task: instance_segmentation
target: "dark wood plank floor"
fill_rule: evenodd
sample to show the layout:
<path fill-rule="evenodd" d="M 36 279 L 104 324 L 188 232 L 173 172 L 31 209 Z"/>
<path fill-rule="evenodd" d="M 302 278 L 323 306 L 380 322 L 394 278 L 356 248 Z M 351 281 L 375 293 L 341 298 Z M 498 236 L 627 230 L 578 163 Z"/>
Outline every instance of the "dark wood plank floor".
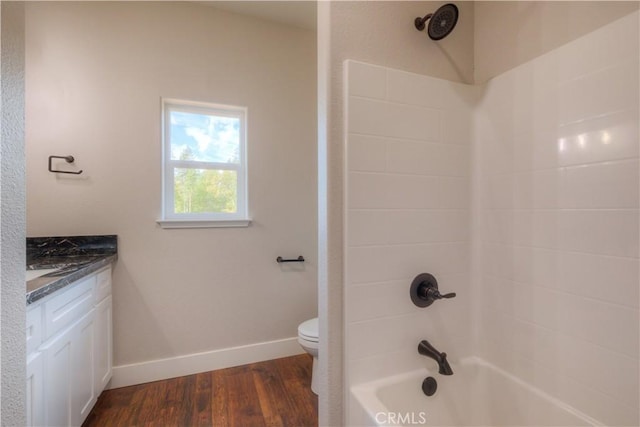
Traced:
<path fill-rule="evenodd" d="M 296 427 L 317 426 L 317 396 L 310 391 L 312 359 L 308 354 L 295 356 L 139 385 L 109 390 L 102 393 L 83 426 L 235 426 L 239 427 L 266 426 L 286 426 Z"/>

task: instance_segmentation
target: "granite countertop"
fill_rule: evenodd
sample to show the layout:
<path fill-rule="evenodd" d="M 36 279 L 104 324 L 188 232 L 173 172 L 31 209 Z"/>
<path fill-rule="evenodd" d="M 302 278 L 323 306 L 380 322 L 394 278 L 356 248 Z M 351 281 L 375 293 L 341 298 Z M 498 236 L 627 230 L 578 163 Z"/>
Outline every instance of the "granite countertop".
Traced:
<path fill-rule="evenodd" d="M 27 270 L 55 269 L 55 271 L 35 278 L 26 282 L 26 303 L 29 305 L 110 264 L 117 260 L 117 235 L 105 235 L 103 236 L 75 236 L 41 237 L 27 238 Z"/>

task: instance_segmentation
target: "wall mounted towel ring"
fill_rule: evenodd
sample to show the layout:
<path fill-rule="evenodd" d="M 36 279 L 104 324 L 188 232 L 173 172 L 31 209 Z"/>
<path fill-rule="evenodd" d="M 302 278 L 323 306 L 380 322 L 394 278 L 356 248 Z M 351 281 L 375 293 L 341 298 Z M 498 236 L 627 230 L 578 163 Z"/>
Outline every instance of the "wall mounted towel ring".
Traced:
<path fill-rule="evenodd" d="M 69 155 L 70 156 L 55 156 L 53 155 L 48 157 L 48 171 L 54 173 L 74 174 L 77 175 L 83 173 L 83 170 L 75 171 L 68 171 L 56 170 L 52 169 L 52 159 L 56 158 L 59 159 L 63 159 L 68 163 L 74 163 L 75 160 L 73 156 Z"/>

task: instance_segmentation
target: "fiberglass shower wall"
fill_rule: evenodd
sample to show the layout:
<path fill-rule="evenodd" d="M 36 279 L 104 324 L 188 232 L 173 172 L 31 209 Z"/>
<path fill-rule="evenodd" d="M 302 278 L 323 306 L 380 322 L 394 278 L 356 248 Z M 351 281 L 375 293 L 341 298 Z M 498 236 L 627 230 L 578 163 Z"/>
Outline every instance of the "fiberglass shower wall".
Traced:
<path fill-rule="evenodd" d="M 470 277 L 470 157 L 472 130 L 472 109 L 476 91 L 472 86 L 347 60 L 345 64 L 346 157 L 345 234 L 345 330 L 347 386 L 424 366 L 429 361 L 417 352 L 418 343 L 425 338 L 454 360 L 472 354 Z M 409 287 L 414 277 L 425 271 L 437 277 L 442 292 L 457 292 L 457 298 L 438 301 L 428 308 L 417 308 L 410 300 Z"/>
<path fill-rule="evenodd" d="M 351 61 L 346 62 L 345 116 L 345 353 L 347 394 L 351 385 L 436 363 L 417 354 L 417 342 L 425 338 L 452 360 L 475 354 L 607 425 L 638 425 L 639 248 L 639 157 L 638 16 L 638 11 L 505 73 L 478 87 Z M 408 291 L 413 276 L 428 271 L 438 278 L 442 292 L 457 292 L 457 297 L 421 310 L 411 304 Z"/>
<path fill-rule="evenodd" d="M 474 183 L 477 247 L 475 257 L 479 281 L 474 284 L 480 292 L 481 315 L 480 356 L 607 425 L 639 425 L 638 343 L 639 331 L 638 302 L 639 294 L 639 137 L 638 133 L 639 101 L 639 16 L 638 11 L 501 75 L 486 84 L 476 113 L 477 125 L 474 137 Z"/>

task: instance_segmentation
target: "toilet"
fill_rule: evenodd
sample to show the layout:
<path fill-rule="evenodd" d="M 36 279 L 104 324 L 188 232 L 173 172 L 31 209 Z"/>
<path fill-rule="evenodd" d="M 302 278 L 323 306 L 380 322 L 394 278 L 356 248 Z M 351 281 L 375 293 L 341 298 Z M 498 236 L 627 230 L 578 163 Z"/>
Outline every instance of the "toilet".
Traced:
<path fill-rule="evenodd" d="M 302 348 L 313 357 L 311 390 L 317 395 L 318 394 L 316 381 L 317 377 L 318 363 L 318 343 L 319 339 L 318 326 L 318 318 L 314 318 L 301 323 L 298 327 L 298 341 Z"/>

